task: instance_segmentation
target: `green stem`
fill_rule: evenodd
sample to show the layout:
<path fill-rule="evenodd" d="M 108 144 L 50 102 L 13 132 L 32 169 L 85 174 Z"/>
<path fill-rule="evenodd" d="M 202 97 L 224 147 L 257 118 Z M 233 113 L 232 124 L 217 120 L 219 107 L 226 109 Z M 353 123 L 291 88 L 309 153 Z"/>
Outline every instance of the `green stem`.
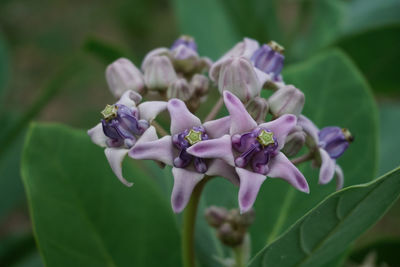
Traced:
<path fill-rule="evenodd" d="M 185 210 L 183 218 L 182 248 L 183 266 L 186 267 L 195 267 L 195 253 L 194 240 L 195 226 L 198 204 L 200 199 L 201 193 L 205 184 L 211 177 L 205 176 L 202 180 L 194 189 L 191 196 L 190 200 Z"/>
<path fill-rule="evenodd" d="M 238 246 L 234 248 L 233 249 L 235 259 L 235 263 L 236 263 L 235 267 L 244 267 L 245 265 L 245 261 L 244 256 L 243 249 L 241 245 Z"/>

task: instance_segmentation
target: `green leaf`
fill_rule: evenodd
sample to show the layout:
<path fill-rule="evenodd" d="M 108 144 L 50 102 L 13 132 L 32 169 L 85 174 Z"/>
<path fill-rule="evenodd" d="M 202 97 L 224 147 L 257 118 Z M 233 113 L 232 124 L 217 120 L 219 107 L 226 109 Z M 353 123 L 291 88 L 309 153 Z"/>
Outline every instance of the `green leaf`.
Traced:
<path fill-rule="evenodd" d="M 6 44 L 6 41 L 1 31 L 0 32 L 0 104 L 3 104 L 3 99 L 2 99 L 5 95 L 6 91 L 7 83 L 9 79 L 10 72 L 9 65 L 9 61 L 8 48 Z"/>
<path fill-rule="evenodd" d="M 394 266 L 398 265 L 398 254 L 400 250 L 400 239 L 382 239 L 369 244 L 352 252 L 350 256 L 349 255 L 349 260 L 353 263 L 362 263 L 370 254 L 375 254 L 377 266 L 381 266 L 385 263 L 386 266 Z"/>
<path fill-rule="evenodd" d="M 336 125 L 350 129 L 356 140 L 337 162 L 343 169 L 345 180 L 345 186 L 363 183 L 368 181 L 375 177 L 377 166 L 377 140 L 378 136 L 377 111 L 373 97 L 367 84 L 359 72 L 345 55 L 337 50 L 333 50 L 319 55 L 303 63 L 290 66 L 284 71 L 284 78 L 287 83 L 302 89 L 306 97 L 306 101 L 303 113 L 315 122 L 320 128 L 331 125 Z M 263 184 L 255 204 L 256 214 L 256 220 L 251 229 L 253 245 L 255 252 L 272 241 L 308 211 L 314 207 L 329 194 L 335 191 L 335 180 L 327 185 L 318 185 L 318 169 L 312 169 L 310 163 L 304 163 L 300 166 L 310 186 L 310 195 L 299 192 L 280 179 L 269 179 Z"/>
<path fill-rule="evenodd" d="M 353 186 L 333 194 L 299 220 L 285 233 L 276 241 L 262 249 L 248 266 L 322 266 L 345 250 L 348 245 L 378 220 L 400 195 L 400 168 L 369 184 Z"/>
<path fill-rule="evenodd" d="M 102 61 L 103 63 L 108 64 L 109 64 L 117 59 L 121 57 L 126 57 L 130 58 L 130 54 L 123 49 L 113 44 L 111 44 L 105 41 L 95 37 L 90 37 L 84 42 L 83 49 L 86 51 L 92 54 Z"/>
<path fill-rule="evenodd" d="M 125 187 L 117 180 L 105 158 L 103 149 L 93 144 L 85 132 L 58 125 L 33 124 L 28 132 L 22 160 L 22 175 L 28 198 L 35 236 L 45 265 L 56 266 L 179 266 L 180 258 L 179 232 L 171 208 L 156 185 L 151 176 L 137 165 L 125 164 L 124 169 L 125 176 L 136 182 L 132 188 Z"/>
<path fill-rule="evenodd" d="M 177 18 L 180 31 L 184 34 L 193 36 L 197 42 L 200 55 L 206 55 L 213 59 L 217 59 L 237 42 L 241 39 L 235 31 L 230 20 L 229 20 L 225 10 L 219 1 L 211 0 L 204 0 L 200 1 L 194 0 L 173 0 L 174 7 Z"/>

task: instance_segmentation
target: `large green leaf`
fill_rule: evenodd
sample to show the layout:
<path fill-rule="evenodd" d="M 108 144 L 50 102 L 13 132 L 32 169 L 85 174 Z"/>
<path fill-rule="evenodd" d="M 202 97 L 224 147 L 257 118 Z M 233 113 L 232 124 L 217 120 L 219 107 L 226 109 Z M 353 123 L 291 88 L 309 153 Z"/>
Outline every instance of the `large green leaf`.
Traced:
<path fill-rule="evenodd" d="M 335 125 L 348 128 L 356 136 L 356 140 L 338 161 L 343 169 L 345 177 L 345 186 L 357 184 L 369 181 L 375 176 L 377 168 L 377 110 L 371 93 L 365 81 L 358 71 L 342 52 L 334 50 L 322 54 L 303 63 L 291 66 L 284 71 L 284 78 L 287 83 L 292 84 L 301 89 L 306 96 L 306 102 L 303 113 L 310 118 L 320 127 Z M 318 184 L 318 169 L 312 169 L 310 163 L 302 163 L 301 168 L 310 186 L 310 195 L 299 192 L 280 179 L 268 179 L 262 186 L 255 205 L 256 213 L 256 220 L 251 229 L 253 244 L 253 248 L 257 251 L 267 243 L 271 242 L 291 225 L 308 211 L 317 205 L 322 199 L 335 190 L 335 181 L 323 186 Z"/>
<path fill-rule="evenodd" d="M 5 91 L 9 77 L 10 70 L 9 61 L 8 48 L 6 44 L 5 38 L 4 38 L 2 33 L 0 30 L 0 101 L 0 105 L 4 105 L 2 99 L 5 95 Z M 1 111 L 1 106 L 0 109 Z"/>
<path fill-rule="evenodd" d="M 345 250 L 347 246 L 379 219 L 398 197 L 400 194 L 400 168 L 366 185 L 353 186 L 333 194 L 316 207 L 297 222 L 275 242 L 265 247 L 254 259 L 249 266 L 324 266 L 325 263 L 333 259 L 339 254 Z"/>
<path fill-rule="evenodd" d="M 125 175 L 136 182 L 132 188 L 125 187 L 116 179 L 107 162 L 102 149 L 93 144 L 85 132 L 58 125 L 33 124 L 28 133 L 22 161 L 22 175 L 28 198 L 34 231 L 45 265 L 52 266 L 179 266 L 180 256 L 179 233 L 169 204 L 155 184 L 148 172 L 137 166 L 125 164 L 124 169 Z"/>
<path fill-rule="evenodd" d="M 184 34 L 187 34 L 195 37 L 201 55 L 205 55 L 213 59 L 217 59 L 219 57 L 228 49 L 234 45 L 234 43 L 241 38 L 236 33 L 227 15 L 225 10 L 219 1 L 211 0 L 204 0 L 200 1 L 194 0 L 174 0 L 174 7 L 177 18 L 180 31 Z"/>

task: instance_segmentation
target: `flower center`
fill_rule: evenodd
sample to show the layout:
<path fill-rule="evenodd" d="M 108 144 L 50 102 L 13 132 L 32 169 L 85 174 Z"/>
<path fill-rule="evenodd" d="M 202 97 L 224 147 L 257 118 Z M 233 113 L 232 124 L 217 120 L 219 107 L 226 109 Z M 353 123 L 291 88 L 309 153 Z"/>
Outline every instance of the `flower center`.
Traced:
<path fill-rule="evenodd" d="M 281 54 L 283 54 L 285 49 L 284 48 L 284 47 L 279 44 L 278 43 L 274 41 L 270 41 L 268 44 L 268 46 L 270 46 L 272 50 L 273 50 Z"/>
<path fill-rule="evenodd" d="M 241 154 L 235 159 L 235 163 L 237 167 L 245 168 L 248 166 L 255 172 L 262 174 L 266 174 L 268 171 L 268 167 L 267 165 L 271 157 L 274 156 L 278 146 L 278 144 L 273 132 L 267 129 L 257 128 L 250 132 L 240 135 L 234 135 L 232 138 L 232 145 L 235 150 Z"/>
<path fill-rule="evenodd" d="M 100 112 L 105 120 L 110 120 L 116 117 L 117 115 L 118 107 L 115 105 L 106 105 L 106 106 L 103 111 Z"/>
<path fill-rule="evenodd" d="M 197 131 L 193 129 L 190 129 L 189 133 L 184 137 L 186 141 L 188 141 L 190 145 L 193 145 L 201 141 L 202 141 L 202 134 L 204 134 L 200 131 Z"/>

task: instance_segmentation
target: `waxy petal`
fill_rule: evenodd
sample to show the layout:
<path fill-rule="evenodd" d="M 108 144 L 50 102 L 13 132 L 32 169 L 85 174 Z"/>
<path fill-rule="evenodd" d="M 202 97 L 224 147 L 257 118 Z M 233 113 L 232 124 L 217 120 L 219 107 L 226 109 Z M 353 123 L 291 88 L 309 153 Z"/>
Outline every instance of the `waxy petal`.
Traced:
<path fill-rule="evenodd" d="M 210 138 L 218 138 L 224 135 L 229 133 L 230 125 L 230 118 L 231 117 L 227 116 L 222 118 L 210 121 L 204 123 L 203 126 L 206 132 Z"/>
<path fill-rule="evenodd" d="M 174 184 L 172 193 L 171 198 L 171 204 L 173 209 L 175 213 L 181 212 L 186 206 L 189 200 L 193 190 L 197 183 L 203 180 L 204 174 L 192 171 L 186 169 L 173 167 L 172 171 L 174 178 Z"/>
<path fill-rule="evenodd" d="M 105 154 L 108 161 L 114 173 L 123 184 L 129 187 L 133 185 L 133 183 L 132 182 L 128 182 L 123 176 L 122 171 L 122 162 L 129 150 L 128 149 L 116 148 L 106 148 L 105 150 Z"/>
<path fill-rule="evenodd" d="M 296 116 L 290 114 L 286 114 L 272 121 L 265 123 L 259 125 L 259 127 L 265 128 L 272 131 L 278 143 L 278 148 L 279 150 L 283 148 L 287 136 L 292 130 L 296 125 L 297 120 Z"/>
<path fill-rule="evenodd" d="M 134 91 L 130 90 L 129 90 L 124 93 L 116 104 L 124 105 L 128 107 L 136 107 L 137 104 L 142 100 L 142 96 L 138 93 Z"/>
<path fill-rule="evenodd" d="M 145 101 L 147 102 L 142 103 L 138 106 L 140 119 L 143 119 L 150 122 L 155 118 L 158 114 L 167 109 L 167 102 L 163 101 Z"/>
<path fill-rule="evenodd" d="M 154 126 L 150 126 L 140 137 L 137 141 L 136 144 L 136 145 L 145 144 L 145 143 L 158 140 L 158 138 L 155 127 Z"/>
<path fill-rule="evenodd" d="M 223 160 L 232 166 L 235 166 L 234 161 L 234 157 L 232 152 L 232 148 L 231 139 L 230 135 L 225 135 L 219 138 L 207 140 L 199 142 L 190 147 L 186 151 L 192 155 L 201 158 L 217 158 Z"/>
<path fill-rule="evenodd" d="M 169 49 L 164 47 L 160 47 L 153 50 L 146 54 L 145 58 L 143 60 L 141 67 L 142 70 L 145 71 L 149 64 L 151 58 L 155 56 L 164 55 L 170 55 L 170 51 Z"/>
<path fill-rule="evenodd" d="M 302 127 L 304 132 L 311 137 L 314 143 L 314 145 L 318 145 L 319 141 L 319 137 L 318 136 L 319 130 L 316 126 L 311 120 L 306 117 L 302 115 L 299 115 L 298 120 L 298 124 Z"/>
<path fill-rule="evenodd" d="M 265 180 L 267 176 L 252 172 L 242 168 L 236 167 L 236 171 L 238 174 L 240 179 L 239 198 L 238 196 L 239 201 L 240 213 L 244 213 L 250 210 L 253 205 L 255 201 L 260 188 L 262 184 Z"/>
<path fill-rule="evenodd" d="M 294 187 L 302 192 L 309 193 L 309 187 L 307 181 L 303 175 L 291 161 L 280 151 L 276 156 L 272 157 L 269 163 L 268 162 L 269 171 L 267 174 L 268 177 L 275 178 L 281 178 L 285 180 Z"/>
<path fill-rule="evenodd" d="M 261 88 L 263 88 L 265 87 L 267 83 L 271 82 L 275 82 L 273 80 L 273 76 L 262 71 L 257 68 L 254 68 L 256 74 L 259 81 L 261 85 Z"/>
<path fill-rule="evenodd" d="M 339 190 L 343 188 L 344 181 L 344 177 L 343 172 L 340 166 L 338 165 L 335 166 L 336 183 L 337 187 L 336 185 L 336 190 Z"/>
<path fill-rule="evenodd" d="M 87 132 L 91 139 L 93 143 L 94 143 L 99 146 L 103 147 L 107 147 L 106 142 L 108 138 L 108 137 L 104 135 L 102 124 L 100 123 L 94 127 L 87 131 Z"/>
<path fill-rule="evenodd" d="M 235 170 L 235 168 L 229 165 L 224 161 L 219 159 L 215 159 L 210 162 L 208 166 L 208 169 L 206 173 L 209 176 L 219 176 L 225 178 L 237 186 L 239 185 L 239 178 Z"/>
<path fill-rule="evenodd" d="M 198 118 L 189 111 L 186 106 L 184 102 L 178 99 L 171 99 L 168 103 L 167 107 L 170 114 L 171 120 L 171 126 L 170 131 L 172 136 L 173 135 L 179 133 L 187 129 L 191 128 L 195 126 L 201 126 L 201 122 L 199 118 Z"/>
<path fill-rule="evenodd" d="M 322 184 L 326 184 L 331 181 L 334 175 L 336 163 L 335 160 L 331 159 L 329 155 L 324 149 L 320 148 L 319 151 L 321 158 L 321 164 L 319 176 L 319 183 Z"/>
<path fill-rule="evenodd" d="M 233 94 L 228 91 L 224 91 L 223 93 L 225 105 L 228 110 L 230 114 L 231 120 L 230 135 L 238 134 L 248 132 L 254 129 L 257 125 L 257 124 L 247 111 L 242 102 Z"/>
<path fill-rule="evenodd" d="M 173 155 L 173 146 L 171 136 L 166 136 L 162 138 L 154 141 L 149 142 L 145 142 L 139 141 L 129 152 L 129 156 L 135 159 L 143 159 L 154 160 L 162 162 L 168 165 L 172 165 L 174 156 Z"/>

